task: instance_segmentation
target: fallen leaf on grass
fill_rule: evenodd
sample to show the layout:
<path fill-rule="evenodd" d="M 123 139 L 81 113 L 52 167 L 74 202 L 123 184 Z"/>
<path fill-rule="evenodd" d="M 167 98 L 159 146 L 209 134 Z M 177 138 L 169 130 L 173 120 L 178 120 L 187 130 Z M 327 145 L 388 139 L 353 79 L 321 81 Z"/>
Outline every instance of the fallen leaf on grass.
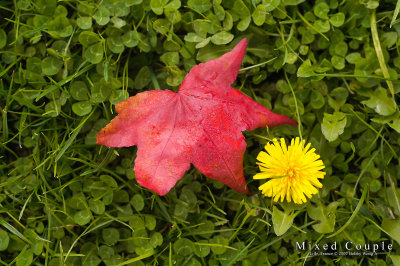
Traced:
<path fill-rule="evenodd" d="M 246 146 L 242 131 L 254 129 L 258 127 L 275 126 L 285 124 L 297 125 L 296 121 L 284 116 L 276 114 L 230 86 L 236 78 L 247 46 L 247 41 L 245 38 L 231 51 L 216 59 L 194 66 L 181 84 L 178 94 L 168 90 L 145 91 L 117 104 L 116 109 L 119 114 L 104 128 L 100 132 L 97 137 L 97 144 L 116 147 L 138 146 L 137 156 L 134 169 L 138 183 L 152 190 L 160 195 L 165 195 L 176 183 L 190 167 L 191 162 L 203 175 L 213 179 L 218 180 L 241 193 L 248 193 L 243 173 L 243 158 Z"/>

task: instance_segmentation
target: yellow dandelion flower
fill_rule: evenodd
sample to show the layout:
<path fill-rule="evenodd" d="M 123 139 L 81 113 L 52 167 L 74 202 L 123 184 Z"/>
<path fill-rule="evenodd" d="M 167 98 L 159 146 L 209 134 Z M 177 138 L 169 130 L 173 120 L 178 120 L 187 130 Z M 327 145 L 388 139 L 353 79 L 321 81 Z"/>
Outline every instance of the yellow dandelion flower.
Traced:
<path fill-rule="evenodd" d="M 288 203 L 293 199 L 293 203 L 300 204 L 307 202 L 306 195 L 309 199 L 314 194 L 318 193 L 317 187 L 321 189 L 322 185 L 318 179 L 323 179 L 326 173 L 322 171 L 325 167 L 319 155 L 316 154 L 314 148 L 310 149 L 311 143 L 304 147 L 305 139 L 302 144 L 298 136 L 291 140 L 291 144 L 287 147 L 284 138 L 280 139 L 280 144 L 277 139 L 273 139 L 272 143 L 268 143 L 265 147 L 266 152 L 262 151 L 257 156 L 258 164 L 261 172 L 256 174 L 253 179 L 270 179 L 259 188 L 265 196 L 273 197 L 273 201 L 284 200 L 285 196 Z"/>

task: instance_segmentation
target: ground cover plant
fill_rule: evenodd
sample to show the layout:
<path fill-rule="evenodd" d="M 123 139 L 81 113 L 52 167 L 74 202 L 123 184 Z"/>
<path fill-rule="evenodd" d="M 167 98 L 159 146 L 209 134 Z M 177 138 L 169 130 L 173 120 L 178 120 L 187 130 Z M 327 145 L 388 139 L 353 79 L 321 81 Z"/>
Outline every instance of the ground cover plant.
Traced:
<path fill-rule="evenodd" d="M 252 0 L 188 0 L 123 0 L 83 1 L 30 0 L 0 1 L 0 264 L 8 265 L 258 265 L 319 263 L 349 265 L 357 264 L 400 265 L 400 203 L 399 176 L 400 125 L 398 73 L 400 69 L 398 15 L 400 8 L 396 1 L 354 0 L 350 1 Z M 243 165 L 245 179 L 251 194 L 241 194 L 219 182 L 205 178 L 193 166 L 168 194 L 160 196 L 138 185 L 133 168 L 137 148 L 109 148 L 96 145 L 96 135 L 116 115 L 115 104 L 140 92 L 157 89 L 166 89 L 177 92 L 182 80 L 194 65 L 216 58 L 229 51 L 244 37 L 249 42 L 238 77 L 232 86 L 269 109 L 297 120 L 300 127 L 283 126 L 243 132 L 247 145 Z M 257 190 L 265 181 L 252 179 L 259 172 L 256 157 L 273 138 L 293 139 L 300 136 L 314 147 L 325 165 L 323 187 L 307 203 L 300 205 L 276 202 Z M 337 244 L 337 252 L 347 252 L 347 242 L 363 246 L 380 243 L 376 255 L 312 255 L 310 251 L 321 251 L 323 244 Z"/>

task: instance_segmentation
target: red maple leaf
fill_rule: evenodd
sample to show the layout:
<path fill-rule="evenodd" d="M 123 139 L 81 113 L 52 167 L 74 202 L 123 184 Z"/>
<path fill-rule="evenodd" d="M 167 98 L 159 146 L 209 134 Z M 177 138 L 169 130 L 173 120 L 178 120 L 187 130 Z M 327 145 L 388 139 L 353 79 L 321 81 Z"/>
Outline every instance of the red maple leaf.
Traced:
<path fill-rule="evenodd" d="M 137 145 L 138 147 L 134 170 L 138 183 L 143 186 L 152 190 L 160 195 L 165 195 L 176 183 L 190 167 L 191 162 L 203 175 L 213 179 L 218 180 L 241 193 L 248 193 L 243 173 L 243 158 L 246 146 L 242 131 L 254 129 L 258 127 L 275 126 L 285 124 L 297 125 L 297 122 L 285 116 L 276 114 L 230 86 L 236 78 L 247 46 L 247 40 L 243 39 L 233 50 L 216 59 L 194 66 L 181 84 L 179 92 L 175 93 L 168 90 L 145 91 L 117 104 L 116 109 L 119 114 L 104 128 L 100 132 L 97 137 L 97 144 L 105 145 L 109 147 L 123 147 Z"/>

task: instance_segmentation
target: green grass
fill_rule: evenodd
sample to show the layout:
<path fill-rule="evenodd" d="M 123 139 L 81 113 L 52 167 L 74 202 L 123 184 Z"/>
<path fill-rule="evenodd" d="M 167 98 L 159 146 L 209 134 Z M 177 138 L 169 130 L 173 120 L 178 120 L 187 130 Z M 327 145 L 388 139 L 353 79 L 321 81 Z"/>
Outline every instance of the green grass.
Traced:
<path fill-rule="evenodd" d="M 70 1 L 38 0 L 0 1 L 0 265 L 302 265 L 311 263 L 333 265 L 400 265 L 400 192 L 399 187 L 400 117 L 399 104 L 400 42 L 399 1 L 319 1 L 313 2 L 284 0 L 262 1 L 212 1 L 204 0 L 174 1 L 136 0 Z M 113 149 L 96 145 L 96 135 L 116 114 L 114 104 L 144 90 L 159 89 L 176 90 L 193 65 L 215 58 L 228 51 L 245 36 L 250 43 L 237 80 L 233 86 L 275 112 L 297 119 L 299 127 L 262 128 L 244 133 L 248 144 L 244 160 L 244 175 L 252 194 L 242 195 L 223 185 L 204 177 L 193 166 L 166 196 L 160 197 L 137 184 L 133 168 L 137 147 Z M 262 182 L 251 177 L 257 173 L 256 156 L 270 139 L 283 137 L 288 140 L 298 136 L 311 143 L 327 167 L 322 189 L 308 203 L 299 206 L 274 202 L 257 191 Z M 394 248 L 371 256 L 309 256 L 309 251 L 296 250 L 296 242 L 308 242 L 313 247 L 337 242 L 338 251 L 346 251 L 345 242 L 374 244 L 384 242 Z"/>

